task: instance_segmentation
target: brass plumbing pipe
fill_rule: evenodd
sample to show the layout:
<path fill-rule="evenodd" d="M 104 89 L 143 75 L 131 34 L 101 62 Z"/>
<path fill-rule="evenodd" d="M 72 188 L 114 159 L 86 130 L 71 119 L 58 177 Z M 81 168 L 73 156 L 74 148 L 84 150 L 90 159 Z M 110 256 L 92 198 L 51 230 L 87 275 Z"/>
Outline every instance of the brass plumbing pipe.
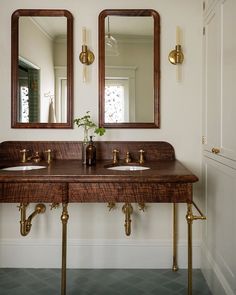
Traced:
<path fill-rule="evenodd" d="M 131 215 L 133 212 L 133 208 L 131 204 L 129 203 L 125 203 L 122 208 L 122 210 L 125 215 L 125 222 L 124 226 L 125 228 L 125 232 L 127 236 L 130 236 L 131 232 Z"/>
<path fill-rule="evenodd" d="M 37 204 L 33 213 L 26 219 L 26 209 L 28 205 L 28 203 L 20 203 L 19 209 L 21 213 L 20 230 L 21 235 L 24 236 L 28 235 L 28 234 L 30 231 L 32 226 L 32 222 L 33 218 L 37 215 L 45 212 L 46 210 L 46 208 L 44 204 Z"/>

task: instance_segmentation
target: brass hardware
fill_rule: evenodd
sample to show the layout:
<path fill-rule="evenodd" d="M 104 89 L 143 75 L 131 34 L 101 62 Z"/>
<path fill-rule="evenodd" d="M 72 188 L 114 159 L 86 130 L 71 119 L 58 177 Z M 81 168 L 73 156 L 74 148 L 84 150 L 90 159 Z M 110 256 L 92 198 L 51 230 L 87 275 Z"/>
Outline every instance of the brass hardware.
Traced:
<path fill-rule="evenodd" d="M 177 224 L 177 204 L 175 203 L 173 203 L 173 260 L 172 271 L 174 272 L 178 271 L 177 256 L 177 241 L 178 237 Z"/>
<path fill-rule="evenodd" d="M 47 159 L 46 160 L 48 164 L 50 164 L 52 160 L 52 150 L 50 149 L 46 150 L 45 152 L 47 156 Z"/>
<path fill-rule="evenodd" d="M 122 210 L 125 215 L 125 222 L 124 226 L 125 228 L 125 232 L 127 236 L 130 236 L 131 232 L 131 215 L 133 212 L 133 208 L 131 204 L 129 203 L 125 203 L 122 208 Z"/>
<path fill-rule="evenodd" d="M 217 154 L 220 153 L 220 149 L 218 148 L 212 148 L 211 152 L 212 150 L 212 154 L 213 153 Z"/>
<path fill-rule="evenodd" d="M 109 208 L 109 212 L 110 211 L 115 208 L 116 204 L 115 202 L 109 202 L 107 206 Z"/>
<path fill-rule="evenodd" d="M 80 61 L 82 64 L 89 65 L 93 63 L 95 59 L 95 57 L 93 53 L 93 52 L 88 49 L 87 45 L 83 44 L 85 45 L 82 45 L 82 50 L 79 56 Z"/>
<path fill-rule="evenodd" d="M 84 26 L 82 29 L 82 50 L 79 56 L 80 61 L 83 65 L 83 82 L 87 82 L 87 66 L 93 63 L 95 59 L 95 57 L 92 51 L 88 49 L 88 47 L 86 44 L 86 39 L 87 41 L 86 34 L 86 29 Z"/>
<path fill-rule="evenodd" d="M 192 295 L 192 224 L 194 220 L 199 220 L 197 219 L 205 220 L 206 218 L 194 202 L 187 204 L 187 211 L 186 218 L 188 226 L 188 295 Z M 198 212 L 199 212 L 200 216 L 197 216 L 193 215 L 192 208 L 192 203 Z"/>
<path fill-rule="evenodd" d="M 184 55 L 182 51 L 181 45 L 176 45 L 174 50 L 171 51 L 168 57 L 168 58 L 170 62 L 171 63 L 175 65 L 180 64 L 182 64 L 184 60 Z"/>
<path fill-rule="evenodd" d="M 64 203 L 62 204 L 63 208 L 61 217 L 62 225 L 62 259 L 61 278 L 61 295 L 66 295 L 66 276 L 67 250 L 67 225 L 69 217 L 67 208 L 68 204 L 66 203 Z"/>
<path fill-rule="evenodd" d="M 35 154 L 27 158 L 28 161 L 32 161 L 31 160 L 36 163 L 40 162 L 41 160 L 41 159 L 40 155 L 38 151 L 36 151 Z"/>
<path fill-rule="evenodd" d="M 127 150 L 126 154 L 125 159 L 124 158 L 125 163 L 130 163 L 131 161 L 131 157 L 129 152 Z"/>
<path fill-rule="evenodd" d="M 115 149 L 113 151 L 113 158 L 112 162 L 113 164 L 117 164 L 119 161 L 119 150 Z"/>
<path fill-rule="evenodd" d="M 60 207 L 60 203 L 53 203 L 48 206 L 50 206 L 50 210 L 59 208 Z"/>
<path fill-rule="evenodd" d="M 203 214 L 195 203 L 195 202 L 192 201 L 192 203 L 200 215 L 201 216 L 197 216 L 193 215 L 193 220 L 198 220 L 198 219 L 202 220 L 206 220 L 206 216 Z"/>
<path fill-rule="evenodd" d="M 139 210 L 144 212 L 145 211 L 147 207 L 145 203 L 141 202 L 138 203 L 139 209 Z"/>
<path fill-rule="evenodd" d="M 21 235 L 24 236 L 28 235 L 29 231 L 30 232 L 32 225 L 32 219 L 37 215 L 45 212 L 46 210 L 46 206 L 43 204 L 37 204 L 33 213 L 26 219 L 26 209 L 28 205 L 28 203 L 20 203 L 20 206 L 18 206 L 19 210 L 21 213 L 20 230 Z"/>
<path fill-rule="evenodd" d="M 139 163 L 142 164 L 144 163 L 144 150 L 140 149 L 142 150 L 139 150 Z"/>
<path fill-rule="evenodd" d="M 22 149 L 23 150 L 20 150 L 21 155 L 22 153 L 22 157 L 21 162 L 24 163 L 27 161 L 26 156 L 27 150 L 26 149 Z"/>

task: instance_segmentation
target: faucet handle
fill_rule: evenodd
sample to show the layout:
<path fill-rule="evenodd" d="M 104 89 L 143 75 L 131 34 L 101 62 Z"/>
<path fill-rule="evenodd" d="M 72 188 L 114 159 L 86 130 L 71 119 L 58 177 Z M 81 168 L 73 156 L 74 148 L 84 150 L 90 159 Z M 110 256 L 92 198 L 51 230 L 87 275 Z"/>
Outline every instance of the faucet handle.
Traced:
<path fill-rule="evenodd" d="M 139 163 L 142 164 L 144 163 L 144 150 L 140 149 L 142 150 L 139 150 Z"/>
<path fill-rule="evenodd" d="M 21 155 L 22 154 L 21 162 L 24 163 L 27 161 L 26 154 L 28 151 L 29 150 L 23 149 L 21 150 L 20 151 Z"/>
<path fill-rule="evenodd" d="M 47 156 L 47 159 L 46 160 L 48 164 L 52 161 L 52 150 L 50 149 L 46 150 L 45 152 Z"/>
<path fill-rule="evenodd" d="M 117 164 L 119 160 L 119 150 L 118 149 L 114 149 L 113 152 L 113 161 L 112 159 L 113 164 Z"/>

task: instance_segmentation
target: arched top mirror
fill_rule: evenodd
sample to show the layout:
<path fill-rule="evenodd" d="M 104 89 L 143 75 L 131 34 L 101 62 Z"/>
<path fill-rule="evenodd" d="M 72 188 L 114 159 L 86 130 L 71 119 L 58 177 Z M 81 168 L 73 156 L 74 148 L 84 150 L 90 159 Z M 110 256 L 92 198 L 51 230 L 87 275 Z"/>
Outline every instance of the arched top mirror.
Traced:
<path fill-rule="evenodd" d="M 108 128 L 160 128 L 160 112 L 159 108 L 160 104 L 160 16 L 156 11 L 148 9 L 140 10 L 127 9 L 129 10 L 103 10 L 99 16 L 99 122 L 100 126 Z"/>
<path fill-rule="evenodd" d="M 12 14 L 12 50 L 11 54 L 12 62 L 12 93 L 11 116 L 11 128 L 73 128 L 73 16 L 69 11 L 65 10 L 19 9 Z"/>

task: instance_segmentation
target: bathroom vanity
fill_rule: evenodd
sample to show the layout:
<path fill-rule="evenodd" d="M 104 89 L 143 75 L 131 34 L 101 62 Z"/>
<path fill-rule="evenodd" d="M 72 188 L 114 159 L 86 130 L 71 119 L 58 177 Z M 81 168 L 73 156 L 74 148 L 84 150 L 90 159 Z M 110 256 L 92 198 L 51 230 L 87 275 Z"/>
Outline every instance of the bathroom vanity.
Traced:
<path fill-rule="evenodd" d="M 192 189 L 193 183 L 198 181 L 197 177 L 176 160 L 173 147 L 168 142 L 96 142 L 97 160 L 96 166 L 89 167 L 82 164 L 81 142 L 29 142 L 25 141 L 15 142 L 1 142 L 0 149 L 0 203 L 18 203 L 22 204 L 33 203 L 63 203 L 63 209 L 61 218 L 63 227 L 62 254 L 62 285 L 61 294 L 66 294 L 66 229 L 69 216 L 67 209 L 67 203 L 84 202 L 103 202 L 110 203 L 122 202 L 126 206 L 124 210 L 126 229 L 129 228 L 132 211 L 130 209 L 131 203 L 174 203 L 187 203 L 188 243 L 188 295 L 192 294 L 192 220 L 205 218 L 199 210 L 200 216 L 194 216 L 192 212 L 193 198 Z M 37 164 L 30 161 L 25 163 L 20 162 L 22 148 L 32 152 L 38 151 L 42 158 Z M 107 169 L 111 167 L 124 166 L 124 155 L 129 150 L 131 157 L 131 162 L 127 166 L 147 167 L 147 170 L 119 170 Z M 46 168 L 20 171 L 7 171 L 2 169 L 8 167 L 21 166 L 23 165 L 44 166 Z M 44 152 L 49 149 L 53 150 L 52 161 L 48 164 L 44 159 Z M 112 161 L 112 151 L 115 149 L 119 150 L 120 159 L 115 165 Z M 173 235 L 174 251 L 176 252 L 176 224 L 174 219 L 174 231 Z M 139 164 L 139 152 L 142 148 L 144 152 L 144 163 Z M 178 270 L 175 252 L 174 253 L 173 270 Z M 174 217 L 175 219 L 175 206 L 174 208 Z"/>

